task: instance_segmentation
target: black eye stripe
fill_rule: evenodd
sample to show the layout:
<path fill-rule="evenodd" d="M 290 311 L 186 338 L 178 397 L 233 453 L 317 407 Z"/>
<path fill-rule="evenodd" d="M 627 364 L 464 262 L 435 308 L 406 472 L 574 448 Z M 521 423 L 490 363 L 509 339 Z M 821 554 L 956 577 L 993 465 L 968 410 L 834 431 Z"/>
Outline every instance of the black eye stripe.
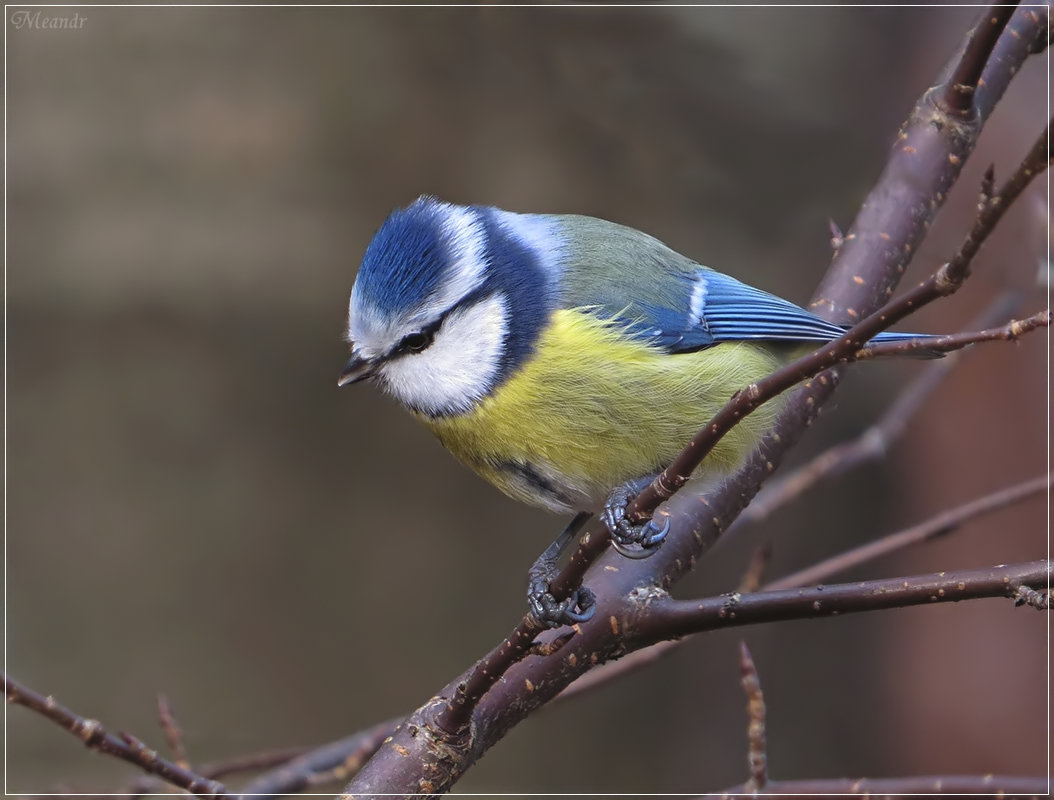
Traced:
<path fill-rule="evenodd" d="M 407 354 L 420 353 L 432 344 L 438 331 L 448 316 L 456 310 L 475 303 L 491 293 L 480 287 L 467 295 L 455 305 L 445 311 L 434 321 L 418 332 L 407 334 L 391 351 L 391 357 Z"/>

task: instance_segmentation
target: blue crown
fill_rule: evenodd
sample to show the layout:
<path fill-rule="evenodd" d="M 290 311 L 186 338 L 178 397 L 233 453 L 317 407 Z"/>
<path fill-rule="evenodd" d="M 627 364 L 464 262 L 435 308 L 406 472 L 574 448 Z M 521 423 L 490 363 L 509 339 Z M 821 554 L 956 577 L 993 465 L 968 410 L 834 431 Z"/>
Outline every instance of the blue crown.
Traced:
<path fill-rule="evenodd" d="M 442 232 L 442 226 L 446 210 L 444 204 L 432 197 L 422 196 L 405 209 L 398 209 L 388 217 L 367 247 L 356 281 L 357 293 L 383 312 L 391 314 L 418 306 L 429 296 L 436 292 L 450 263 Z"/>

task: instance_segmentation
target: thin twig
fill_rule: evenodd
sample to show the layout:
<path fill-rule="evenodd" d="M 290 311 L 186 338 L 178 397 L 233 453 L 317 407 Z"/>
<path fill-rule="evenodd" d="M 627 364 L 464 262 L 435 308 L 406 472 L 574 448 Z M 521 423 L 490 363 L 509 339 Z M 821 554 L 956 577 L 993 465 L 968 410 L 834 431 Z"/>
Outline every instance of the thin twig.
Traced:
<path fill-rule="evenodd" d="M 1044 310 L 1024 319 L 1011 321 L 1001 326 L 979 331 L 945 335 L 932 339 L 921 338 L 892 342 L 873 343 L 862 349 L 853 357 L 856 361 L 900 355 L 909 355 L 916 352 L 946 353 L 956 351 L 977 343 L 993 341 L 1015 341 L 1025 334 L 1042 327 L 1049 327 L 1051 320 L 1051 312 Z"/>
<path fill-rule="evenodd" d="M 356 773 L 361 766 L 397 728 L 404 717 L 399 717 L 383 721 L 366 729 L 323 746 L 311 749 L 284 763 L 281 768 L 257 777 L 242 790 L 240 798 L 252 797 L 257 800 L 282 796 L 302 791 L 312 786 L 324 776 L 336 776 L 341 773 L 347 778 Z"/>
<path fill-rule="evenodd" d="M 171 784 L 201 797 L 234 798 L 221 783 L 207 779 L 163 758 L 136 738 L 128 734 L 111 734 L 97 721 L 83 717 L 56 702 L 53 697 L 41 695 L 15 681 L 1 672 L 3 678 L 7 700 L 30 709 L 51 720 L 79 738 L 90 749 L 125 760 L 152 774 L 158 775 Z"/>
<path fill-rule="evenodd" d="M 653 663 L 683 643 L 685 639 L 662 639 L 653 644 L 634 651 L 616 661 L 604 665 L 587 673 L 565 689 L 557 698 L 561 702 L 610 682 L 621 675 Z M 733 605 L 738 606 L 744 597 L 756 597 L 766 592 L 778 590 L 784 591 L 796 588 L 804 584 L 797 583 L 791 584 L 792 580 L 797 580 L 797 576 L 789 576 L 765 587 L 762 593 L 752 595 L 745 592 L 737 592 L 723 597 L 730 598 L 739 598 Z M 1017 603 L 1029 602 L 1034 598 L 1028 585 L 1015 588 L 1003 587 L 1003 593 L 1012 595 Z M 831 591 L 834 587 L 828 586 L 823 589 L 823 601 L 833 597 Z M 874 583 L 881 586 L 890 581 L 879 581 Z M 905 579 L 894 579 L 894 584 Z M 726 624 L 732 624 L 731 617 Z M 712 605 L 713 599 L 707 601 Z"/>
<path fill-rule="evenodd" d="M 764 575 L 770 563 L 773 549 L 771 542 L 765 542 L 754 550 L 745 572 L 737 588 L 738 592 L 755 592 L 762 586 Z"/>
<path fill-rule="evenodd" d="M 968 275 L 969 262 L 1016 197 L 1047 164 L 1038 151 L 1040 143 L 1046 147 L 1046 131 L 999 194 L 985 203 L 971 232 L 951 262 L 907 294 L 891 302 L 853 327 L 842 337 L 775 372 L 738 393 L 686 447 L 676 459 L 630 504 L 627 514 L 638 519 L 677 492 L 720 439 L 746 415 L 795 384 L 820 373 L 837 364 L 853 361 L 872 337 L 925 304 L 956 291 Z M 463 732 L 478 701 L 510 667 L 528 654 L 542 628 L 528 615 L 501 644 L 476 665 L 435 719 L 441 730 L 454 736 Z M 556 597 L 578 585 L 586 568 L 606 547 L 607 539 L 585 535 L 570 563 L 551 588 Z M 994 331 L 940 337 L 951 350 L 978 340 L 1015 337 L 1050 321 L 1046 311 L 1022 322 L 1015 322 Z"/>
<path fill-rule="evenodd" d="M 303 746 L 296 746 L 238 756 L 203 764 L 199 767 L 199 771 L 204 775 L 211 778 L 218 778 L 231 775 L 273 768 L 287 763 L 305 754 L 310 749 Z"/>
<path fill-rule="evenodd" d="M 809 489 L 831 476 L 841 475 L 858 466 L 883 456 L 906 429 L 910 420 L 959 362 L 961 356 L 954 353 L 943 359 L 934 360 L 901 392 L 883 415 L 870 427 L 853 440 L 834 445 L 794 471 L 769 483 L 737 519 L 737 526 L 758 523 L 768 518 L 774 511 L 801 496 Z M 1013 313 L 1021 302 L 1021 293 L 1015 289 L 1004 293 L 972 321 L 970 328 L 986 328 Z"/>
<path fill-rule="evenodd" d="M 1015 605 L 1019 606 L 1024 605 L 1028 605 L 1039 610 L 1050 610 L 1051 591 L 1048 587 L 1041 592 L 1027 586 L 1018 586 L 1014 595 Z"/>
<path fill-rule="evenodd" d="M 765 788 L 768 783 L 766 745 L 766 707 L 756 667 L 745 642 L 740 641 L 740 652 L 741 683 L 747 698 L 748 724 L 748 756 L 749 778 L 744 787 L 746 793 L 755 793 Z"/>
<path fill-rule="evenodd" d="M 765 590 L 780 590 L 816 584 L 834 575 L 912 545 L 932 540 L 954 531 L 968 521 L 980 516 L 991 513 L 1045 492 L 1050 488 L 1054 474 L 1047 474 L 1003 489 L 957 507 L 949 509 L 921 523 L 852 549 L 768 584 Z"/>
<path fill-rule="evenodd" d="M 914 290 L 887 305 L 848 330 L 847 334 L 738 392 L 703 430 L 693 438 L 672 463 L 632 501 L 627 510 L 629 519 L 643 520 L 661 503 L 678 491 L 721 438 L 745 416 L 794 385 L 819 374 L 833 366 L 853 361 L 872 337 L 927 303 L 956 291 L 967 276 L 970 261 L 1007 209 L 1033 178 L 1045 168 L 1048 159 L 1036 154 L 1040 144 L 1046 145 L 1046 129 L 1036 145 L 998 195 L 984 204 L 972 230 L 953 260 Z M 525 618 L 497 648 L 476 664 L 435 719 L 439 728 L 448 735 L 460 735 L 466 728 L 472 712 L 479 700 L 511 666 L 527 655 L 541 629 L 529 618 Z M 580 584 L 586 569 L 606 547 L 608 539 L 587 534 L 582 540 L 569 565 L 552 584 L 553 596 L 563 597 Z M 949 341 L 949 349 L 956 349 L 955 337 L 943 337 Z"/>
<path fill-rule="evenodd" d="M 850 329 L 845 335 L 739 392 L 656 479 L 632 501 L 626 513 L 632 519 L 643 519 L 687 482 L 691 474 L 720 439 L 744 416 L 790 387 L 835 365 L 850 361 L 873 336 L 926 303 L 955 291 L 968 274 L 969 263 L 979 247 L 1029 181 L 1045 168 L 1047 158 L 1037 154 L 1041 145 L 1046 146 L 1045 130 L 1036 145 L 998 195 L 985 203 L 973 227 L 953 261 L 917 288 L 871 315 Z M 450 735 L 457 735 L 465 730 L 472 712 L 479 700 L 510 667 L 526 656 L 539 630 L 526 617 L 500 646 L 479 662 L 463 681 L 436 720 L 440 729 Z M 563 597 L 580 584 L 586 569 L 606 549 L 608 538 L 591 532 L 583 538 L 569 565 L 553 583 L 551 590 L 555 597 Z"/>
<path fill-rule="evenodd" d="M 214 779 L 250 772 L 272 769 L 283 765 L 309 752 L 309 748 L 301 746 L 247 754 L 200 764 L 195 771 L 203 777 Z M 143 774 L 130 783 L 125 793 L 134 798 L 147 794 L 155 794 L 165 791 L 166 784 L 158 778 Z"/>
<path fill-rule="evenodd" d="M 445 733 L 456 737 L 466 729 L 473 710 L 481 699 L 511 667 L 529 655 L 536 646 L 536 639 L 545 629 L 533 614 L 527 614 L 500 644 L 475 664 L 457 684 L 454 694 L 435 718 L 436 726 Z M 567 597 L 581 583 L 585 570 L 608 548 L 608 537 L 595 531 L 587 531 L 581 538 L 567 565 L 550 584 L 550 593 L 557 598 Z M 583 525 L 588 520 L 580 515 L 574 519 Z"/>
<path fill-rule="evenodd" d="M 760 406 L 803 380 L 816 376 L 833 366 L 853 361 L 864 344 L 880 332 L 934 300 L 950 295 L 959 289 L 968 276 L 972 260 L 1008 208 L 1035 177 L 1043 172 L 1049 163 L 1048 136 L 1049 128 L 1045 128 L 1033 147 L 998 194 L 983 204 L 972 228 L 952 260 L 916 287 L 890 302 L 849 329 L 846 334 L 741 390 L 722 409 L 689 443 L 666 469 L 634 499 L 627 510 L 629 519 L 642 520 L 652 513 L 658 504 L 668 499 L 688 482 L 691 475 L 728 431 Z"/>
<path fill-rule="evenodd" d="M 1051 561 L 1041 560 L 1031 562 L 977 569 L 793 589 L 767 590 L 751 594 L 736 593 L 685 601 L 669 600 L 651 605 L 648 611 L 656 623 L 649 632 L 656 640 L 683 636 L 724 627 L 792 619 L 803 619 L 986 597 L 1015 597 L 1019 586 L 1045 588 L 1050 577 Z"/>
<path fill-rule="evenodd" d="M 984 69 L 999 38 L 1013 14 L 1018 3 L 1014 2 L 994 4 L 984 11 L 951 78 L 944 88 L 944 92 L 939 101 L 945 110 L 952 113 L 965 114 L 973 109 L 974 97 Z"/>
<path fill-rule="evenodd" d="M 435 724 L 435 713 L 455 691 L 458 678 L 417 709 L 358 773 L 344 791 L 354 796 L 391 792 L 408 794 L 445 791 L 500 738 L 525 717 L 552 698 L 593 665 L 649 643 L 639 627 L 641 606 L 661 599 L 662 587 L 674 584 L 738 514 L 831 395 L 838 374 L 828 372 L 796 391 L 781 415 L 776 430 L 741 470 L 702 504 L 674 501 L 670 511 L 681 515 L 664 547 L 648 561 L 616 564 L 606 560 L 590 573 L 590 584 L 599 597 L 597 617 L 553 658 L 524 660 L 512 667 L 469 712 L 472 724 L 461 737 L 452 737 Z M 895 285 L 932 223 L 976 142 L 982 126 L 1029 53 L 1039 28 L 1047 29 L 1045 12 L 1016 14 L 994 50 L 982 77 L 985 90 L 976 92 L 976 115 L 968 119 L 953 119 L 936 107 L 933 90 L 924 94 L 906 121 L 890 158 L 847 234 L 835 262 L 819 286 L 810 307 L 829 320 L 840 321 L 876 307 Z M 578 584 L 566 576 L 585 572 L 579 560 L 589 562 L 607 547 L 606 536 L 589 531 L 567 570 L 553 583 L 573 590 Z M 611 636 L 617 625 L 623 635 Z"/>
<path fill-rule="evenodd" d="M 913 290 L 891 302 L 848 330 L 845 335 L 740 391 L 685 448 L 682 452 L 630 505 L 627 514 L 638 519 L 654 510 L 658 503 L 668 499 L 686 483 L 694 470 L 722 437 L 747 414 L 792 386 L 837 364 L 851 362 L 872 337 L 925 304 L 956 291 L 968 275 L 971 260 L 1006 211 L 1033 178 L 1042 172 L 1049 160 L 1046 129 L 1031 151 L 999 193 L 984 203 L 972 229 L 952 261 Z M 510 667 L 528 654 L 540 630 L 536 622 L 528 615 L 501 645 L 476 664 L 435 719 L 439 730 L 448 736 L 460 736 L 466 731 L 471 714 L 479 701 Z M 557 596 L 579 584 L 586 568 L 606 546 L 607 541 L 586 534 L 570 563 L 554 584 L 553 593 Z"/>
<path fill-rule="evenodd" d="M 183 741 L 182 732 L 164 693 L 158 693 L 157 700 L 160 725 L 167 741 L 174 760 L 182 767 L 189 769 L 190 766 Z"/>
<path fill-rule="evenodd" d="M 807 796 L 820 795 L 836 795 L 870 797 L 893 795 L 907 796 L 929 794 L 951 795 L 970 794 L 992 797 L 1014 797 L 1047 795 L 1049 788 L 1049 779 L 1045 777 L 988 775 L 949 775 L 888 778 L 858 778 L 770 781 L 766 788 L 766 794 Z M 748 791 L 744 785 L 731 788 L 721 793 L 703 795 L 697 800 L 716 800 L 741 796 Z"/>
<path fill-rule="evenodd" d="M 530 655 L 536 644 L 536 637 L 545 630 L 532 614 L 527 614 L 501 644 L 477 662 L 457 685 L 454 693 L 435 716 L 436 725 L 443 733 L 458 737 L 466 730 L 473 711 L 479 701 L 511 666 Z"/>
<path fill-rule="evenodd" d="M 887 536 L 765 585 L 764 590 L 780 590 L 815 584 L 845 570 L 911 545 L 949 534 L 970 519 L 992 512 L 1041 493 L 1050 483 L 1050 476 L 1042 477 L 1009 487 L 955 509 L 951 509 L 911 528 Z M 565 700 L 609 682 L 621 675 L 652 663 L 687 640 L 664 640 L 635 651 L 618 660 L 588 672 L 557 696 L 559 700 Z M 758 587 L 748 580 L 762 560 L 767 558 L 768 544 L 756 550 L 747 571 L 737 590 L 739 594 L 758 591 Z M 1026 602 L 1034 598 L 1027 587 L 1022 587 L 1020 591 Z"/>

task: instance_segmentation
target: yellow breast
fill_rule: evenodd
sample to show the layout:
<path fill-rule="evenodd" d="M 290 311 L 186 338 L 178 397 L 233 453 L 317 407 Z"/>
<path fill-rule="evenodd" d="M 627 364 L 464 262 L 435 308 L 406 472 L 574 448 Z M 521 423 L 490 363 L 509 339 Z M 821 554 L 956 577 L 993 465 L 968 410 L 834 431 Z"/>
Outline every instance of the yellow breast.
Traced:
<path fill-rule="evenodd" d="M 758 343 L 725 343 L 693 353 L 670 354 L 624 336 L 618 325 L 584 311 L 562 310 L 555 312 L 534 353 L 519 371 L 467 414 L 423 420 L 454 455 L 515 499 L 556 510 L 593 507 L 621 482 L 662 469 L 737 390 L 771 372 L 782 363 L 779 356 Z M 750 416 L 723 438 L 699 471 L 729 472 L 747 455 L 779 410 L 772 402 Z"/>

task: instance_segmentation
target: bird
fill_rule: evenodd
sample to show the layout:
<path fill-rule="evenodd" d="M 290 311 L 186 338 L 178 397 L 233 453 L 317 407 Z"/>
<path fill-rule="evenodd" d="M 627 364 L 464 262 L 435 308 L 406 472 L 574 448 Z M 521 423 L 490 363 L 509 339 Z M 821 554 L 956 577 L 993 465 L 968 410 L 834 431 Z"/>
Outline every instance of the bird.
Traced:
<path fill-rule="evenodd" d="M 388 216 L 367 246 L 350 294 L 346 330 L 350 355 L 338 379 L 339 387 L 366 380 L 378 385 L 432 431 L 455 457 L 512 498 L 557 512 L 605 509 L 602 516 L 621 552 L 651 553 L 669 530 L 652 521 L 634 526 L 624 517 L 625 503 L 652 477 L 662 470 L 737 391 L 769 374 L 806 349 L 842 336 L 847 328 L 824 320 L 799 306 L 694 261 L 640 230 L 589 216 L 511 212 L 490 206 L 453 204 L 425 195 Z M 713 476 L 726 475 L 744 460 L 774 421 L 780 406 L 773 401 L 746 417 L 717 444 L 698 471 Z M 914 334 L 883 332 L 873 342 L 915 339 Z"/>

